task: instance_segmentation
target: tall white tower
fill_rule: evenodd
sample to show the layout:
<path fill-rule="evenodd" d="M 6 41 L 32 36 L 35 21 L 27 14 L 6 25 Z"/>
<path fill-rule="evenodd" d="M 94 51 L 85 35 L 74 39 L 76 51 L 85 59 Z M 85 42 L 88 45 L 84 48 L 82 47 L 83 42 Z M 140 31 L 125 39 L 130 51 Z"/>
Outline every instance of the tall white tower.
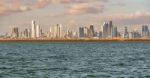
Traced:
<path fill-rule="evenodd" d="M 36 37 L 36 31 L 35 22 L 36 21 L 32 20 L 32 26 L 31 33 L 31 37 L 34 38 Z"/>
<path fill-rule="evenodd" d="M 57 31 L 58 27 L 56 26 L 54 26 L 54 30 L 53 35 L 54 33 L 54 38 L 57 38 L 58 36 L 58 32 L 57 34 L 58 29 Z"/>
<path fill-rule="evenodd" d="M 38 25 L 36 25 L 36 37 L 39 38 L 40 36 L 40 26 Z"/>
<path fill-rule="evenodd" d="M 50 26 L 49 31 L 49 37 L 52 37 L 52 28 Z"/>
<path fill-rule="evenodd" d="M 61 33 L 62 27 L 62 25 L 60 23 L 58 29 L 59 38 L 63 37 L 62 36 L 62 31 Z"/>

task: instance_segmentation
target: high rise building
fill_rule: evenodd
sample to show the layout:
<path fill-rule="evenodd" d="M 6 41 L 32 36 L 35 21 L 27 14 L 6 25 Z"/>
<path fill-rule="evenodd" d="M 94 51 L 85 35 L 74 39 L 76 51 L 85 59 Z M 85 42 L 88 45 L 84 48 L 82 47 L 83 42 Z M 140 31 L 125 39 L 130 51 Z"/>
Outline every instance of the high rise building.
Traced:
<path fill-rule="evenodd" d="M 39 38 L 40 36 L 40 26 L 38 25 L 36 25 L 36 37 Z"/>
<path fill-rule="evenodd" d="M 84 30 L 84 37 L 88 37 L 88 30 L 89 30 L 85 25 Z"/>
<path fill-rule="evenodd" d="M 129 34 L 128 29 L 129 28 L 125 27 L 124 36 L 124 38 L 128 39 L 129 38 Z"/>
<path fill-rule="evenodd" d="M 103 38 L 108 38 L 108 28 L 109 24 L 106 22 L 104 22 L 103 27 Z"/>
<path fill-rule="evenodd" d="M 31 33 L 32 33 L 30 28 L 26 29 L 28 30 L 28 38 L 31 38 Z"/>
<path fill-rule="evenodd" d="M 94 37 L 95 35 L 94 25 L 90 25 L 90 37 Z"/>
<path fill-rule="evenodd" d="M 113 27 L 113 30 L 112 37 L 118 37 L 118 31 L 117 27 Z"/>
<path fill-rule="evenodd" d="M 73 38 L 78 38 L 78 33 L 77 32 L 73 32 L 72 34 Z"/>
<path fill-rule="evenodd" d="M 18 38 L 19 36 L 19 28 L 18 27 L 14 27 L 12 30 L 12 32 L 11 36 L 14 38 Z"/>
<path fill-rule="evenodd" d="M 53 31 L 54 38 L 61 38 L 62 36 L 62 25 L 61 24 L 57 24 L 54 28 L 54 33 Z"/>
<path fill-rule="evenodd" d="M 143 25 L 142 28 L 142 37 L 144 38 L 148 38 L 149 36 L 149 30 L 147 25 Z"/>
<path fill-rule="evenodd" d="M 52 28 L 51 27 L 49 28 L 48 37 L 50 37 L 51 39 L 52 35 Z"/>
<path fill-rule="evenodd" d="M 25 29 L 23 33 L 23 37 L 28 38 L 28 29 Z"/>
<path fill-rule="evenodd" d="M 111 38 L 112 38 L 113 29 L 113 25 L 112 21 L 109 21 L 108 26 L 108 37 Z"/>
<path fill-rule="evenodd" d="M 131 31 L 132 37 L 134 39 L 141 38 L 141 34 L 136 30 L 135 29 L 132 33 Z"/>
<path fill-rule="evenodd" d="M 108 21 L 110 22 L 104 22 L 103 26 L 102 30 L 103 28 L 103 38 L 112 38 L 113 32 L 113 26 L 112 21 Z"/>
<path fill-rule="evenodd" d="M 58 26 L 58 37 L 61 38 L 62 36 L 62 25 L 60 23 Z"/>
<path fill-rule="evenodd" d="M 102 38 L 103 36 L 103 34 L 101 30 L 99 33 L 99 38 Z"/>
<path fill-rule="evenodd" d="M 61 29 L 62 25 L 61 24 L 57 24 L 57 27 L 56 25 L 55 30 L 56 38 L 61 38 Z"/>
<path fill-rule="evenodd" d="M 80 38 L 84 37 L 84 27 L 79 27 L 79 36 Z"/>
<path fill-rule="evenodd" d="M 56 38 L 57 38 L 58 34 L 57 36 L 57 26 L 54 26 L 53 37 Z"/>
<path fill-rule="evenodd" d="M 65 38 L 73 38 L 73 32 L 69 30 L 67 30 L 67 35 L 66 33 Z"/>
<path fill-rule="evenodd" d="M 32 38 L 35 38 L 36 36 L 36 30 L 35 21 L 32 21 L 32 25 L 31 34 Z"/>
<path fill-rule="evenodd" d="M 46 35 L 41 28 L 39 33 L 40 35 L 40 37 L 45 37 Z"/>

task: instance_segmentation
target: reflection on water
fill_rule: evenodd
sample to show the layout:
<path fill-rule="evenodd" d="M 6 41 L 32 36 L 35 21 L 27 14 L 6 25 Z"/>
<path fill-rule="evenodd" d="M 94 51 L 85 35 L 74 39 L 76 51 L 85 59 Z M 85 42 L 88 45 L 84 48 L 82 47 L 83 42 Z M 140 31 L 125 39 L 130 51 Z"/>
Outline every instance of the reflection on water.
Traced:
<path fill-rule="evenodd" d="M 150 78 L 150 43 L 138 42 L 140 43 L 115 43 L 111 42 L 107 43 L 93 43 L 95 42 L 87 43 L 62 43 L 58 42 L 60 43 L 0 43 L 0 78 Z"/>

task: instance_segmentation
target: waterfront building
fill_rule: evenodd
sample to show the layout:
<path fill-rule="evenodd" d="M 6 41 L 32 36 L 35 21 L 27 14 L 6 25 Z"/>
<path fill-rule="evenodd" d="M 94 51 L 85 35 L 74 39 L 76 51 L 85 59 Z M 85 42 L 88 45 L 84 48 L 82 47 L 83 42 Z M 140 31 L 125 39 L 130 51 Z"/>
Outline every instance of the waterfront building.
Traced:
<path fill-rule="evenodd" d="M 67 38 L 73 38 L 73 32 L 69 30 L 67 32 Z"/>
<path fill-rule="evenodd" d="M 58 36 L 57 30 L 57 26 L 54 26 L 54 33 L 53 31 L 54 38 L 57 38 Z"/>
<path fill-rule="evenodd" d="M 101 30 L 99 33 L 99 38 L 102 38 L 103 36 L 103 32 Z"/>
<path fill-rule="evenodd" d="M 73 38 L 78 38 L 78 33 L 77 32 L 73 32 L 72 34 Z"/>
<path fill-rule="evenodd" d="M 57 24 L 54 28 L 54 33 L 53 31 L 54 38 L 61 38 L 62 36 L 62 25 L 61 24 Z"/>
<path fill-rule="evenodd" d="M 57 38 L 61 38 L 61 24 L 57 24 L 57 26 L 55 28 L 55 33 L 54 31 L 55 34 L 56 39 Z"/>
<path fill-rule="evenodd" d="M 108 38 L 108 28 L 109 24 L 106 22 L 104 22 L 103 27 L 103 38 Z"/>
<path fill-rule="evenodd" d="M 95 36 L 93 37 L 98 37 L 99 35 L 98 34 L 100 33 L 96 32 L 95 31 Z"/>
<path fill-rule="evenodd" d="M 36 38 L 39 38 L 40 36 L 40 26 L 38 25 L 36 25 Z"/>
<path fill-rule="evenodd" d="M 118 31 L 117 27 L 113 27 L 112 36 L 113 37 L 118 37 Z"/>
<path fill-rule="evenodd" d="M 31 33 L 32 38 L 35 38 L 36 36 L 36 29 L 35 22 L 36 21 L 32 20 L 32 24 Z"/>
<path fill-rule="evenodd" d="M 129 32 L 129 39 L 132 39 L 132 32 Z"/>
<path fill-rule="evenodd" d="M 94 37 L 95 35 L 94 25 L 90 25 L 90 37 Z"/>
<path fill-rule="evenodd" d="M 142 38 L 148 38 L 149 36 L 149 30 L 147 25 L 143 25 L 142 28 Z"/>
<path fill-rule="evenodd" d="M 40 31 L 40 37 L 46 37 L 46 33 L 44 33 L 44 32 L 41 28 Z"/>
<path fill-rule="evenodd" d="M 136 39 L 141 38 L 141 34 L 136 30 L 135 29 L 132 33 L 131 31 L 132 35 L 132 39 Z"/>
<path fill-rule="evenodd" d="M 80 38 L 84 37 L 84 27 L 79 27 L 79 36 Z"/>
<path fill-rule="evenodd" d="M 58 24 L 58 38 L 61 38 L 62 36 L 62 25 L 60 24 Z"/>
<path fill-rule="evenodd" d="M 107 28 L 108 32 L 108 38 L 112 38 L 113 29 L 113 25 L 112 21 L 109 21 L 108 26 L 108 30 Z"/>
<path fill-rule="evenodd" d="M 85 25 L 84 30 L 84 37 L 88 37 L 88 33 L 89 35 L 88 30 L 89 30 Z"/>
<path fill-rule="evenodd" d="M 31 38 L 31 34 L 32 32 L 30 28 L 28 28 L 28 38 Z"/>
<path fill-rule="evenodd" d="M 13 29 L 12 27 L 12 32 L 11 37 L 16 38 L 20 37 L 19 36 L 19 28 L 18 27 L 14 27 Z"/>
<path fill-rule="evenodd" d="M 26 28 L 23 33 L 23 37 L 26 38 L 28 38 L 28 29 Z"/>
<path fill-rule="evenodd" d="M 124 36 L 125 39 L 128 39 L 129 37 L 128 29 L 129 28 L 125 27 Z"/>
<path fill-rule="evenodd" d="M 86 28 L 87 32 L 86 33 L 86 37 L 92 37 L 91 34 L 91 30 L 88 28 Z"/>
<path fill-rule="evenodd" d="M 46 37 L 52 38 L 52 29 L 53 28 L 49 27 L 48 36 Z"/>

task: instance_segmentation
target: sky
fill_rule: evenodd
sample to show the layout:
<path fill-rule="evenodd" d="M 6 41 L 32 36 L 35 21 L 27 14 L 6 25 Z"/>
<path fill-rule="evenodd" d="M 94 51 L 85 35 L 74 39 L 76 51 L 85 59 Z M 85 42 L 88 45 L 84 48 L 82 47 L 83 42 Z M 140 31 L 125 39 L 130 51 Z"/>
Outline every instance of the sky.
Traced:
<path fill-rule="evenodd" d="M 57 24 L 62 24 L 64 29 L 68 29 L 77 30 L 79 26 L 88 26 L 92 24 L 94 24 L 97 30 L 98 30 L 105 20 L 106 21 L 112 20 L 115 26 L 122 28 L 120 27 L 129 26 L 131 30 L 132 29 L 136 29 L 137 28 L 143 24 L 150 24 L 150 0 L 0 0 L 0 33 L 5 33 L 10 31 L 12 27 L 18 27 L 21 29 L 27 28 L 31 27 L 31 21 L 34 20 L 36 21 L 36 24 L 38 24 L 43 28 L 48 31 L 48 28 Z"/>

